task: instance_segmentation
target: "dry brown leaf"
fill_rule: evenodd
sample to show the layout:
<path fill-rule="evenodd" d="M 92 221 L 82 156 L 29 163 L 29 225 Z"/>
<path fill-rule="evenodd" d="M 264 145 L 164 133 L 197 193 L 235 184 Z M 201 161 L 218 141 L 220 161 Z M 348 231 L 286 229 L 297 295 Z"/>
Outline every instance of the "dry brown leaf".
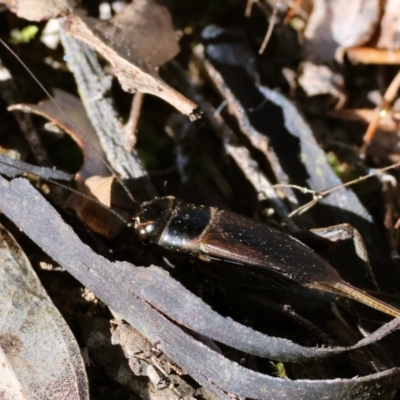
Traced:
<path fill-rule="evenodd" d="M 104 157 L 98 138 L 82 104 L 78 98 L 59 89 L 54 89 L 54 99 L 59 106 L 65 113 L 60 112 L 59 108 L 50 100 L 40 101 L 37 105 L 29 104 L 17 104 L 9 107 L 8 110 L 20 110 L 26 112 L 32 112 L 47 119 L 71 136 L 78 146 L 82 148 L 84 158 L 84 162 L 77 176 L 77 181 L 83 181 L 91 176 L 98 175 L 104 176 L 109 175 L 109 171 L 97 154 L 98 152 Z M 85 141 L 80 132 L 83 132 L 87 140 Z M 97 152 L 93 151 L 92 146 L 96 149 Z M 70 123 L 74 120 L 74 124 Z M 65 116 L 68 115 L 69 119 Z"/>
<path fill-rule="evenodd" d="M 109 176 L 110 172 L 99 157 L 88 143 L 89 142 L 94 146 L 97 152 L 104 156 L 96 134 L 79 99 L 63 91 L 56 89 L 54 93 L 54 99 L 70 118 L 70 120 L 49 100 L 42 101 L 38 105 L 28 104 L 19 104 L 11 106 L 8 110 L 20 110 L 37 114 L 46 118 L 69 134 L 72 138 L 82 149 L 84 156 L 84 162 L 80 170 L 75 177 L 78 184 L 77 189 L 109 207 L 116 202 L 121 205 L 121 199 L 115 200 L 115 191 L 113 191 L 114 178 Z M 63 206 L 73 209 L 81 220 L 92 230 L 108 238 L 114 238 L 124 229 L 124 223 L 104 208 L 86 198 L 73 192 L 66 201 Z M 117 211 L 128 219 L 129 215 L 122 210 Z M 79 131 L 84 132 L 87 140 L 85 141 Z M 72 119 L 75 125 L 71 124 Z M 127 209 L 129 205 L 125 205 Z"/>
<path fill-rule="evenodd" d="M 133 63 L 144 62 L 150 70 L 160 66 L 176 56 L 181 51 L 178 42 L 181 36 L 180 31 L 174 31 L 171 15 L 166 8 L 148 0 L 135 0 L 114 17 L 107 21 L 101 21 L 83 17 L 82 18 L 85 22 L 102 41 L 106 43 L 118 53 L 126 58 L 129 62 Z"/>
<path fill-rule="evenodd" d="M 52 303 L 24 253 L 11 235 L 0 225 L 0 313 L 1 317 L 0 346 L 0 398 L 9 400 L 26 399 L 45 399 L 76 400 L 89 399 L 89 389 L 85 370 L 79 347 L 72 333 L 59 312 Z"/>
<path fill-rule="evenodd" d="M 161 98 L 169 103 L 192 119 L 197 119 L 196 111 L 197 105 L 192 102 L 166 84 L 158 75 L 157 67 L 176 55 L 179 49 L 177 43 L 177 37 L 173 29 L 170 15 L 167 9 L 150 1 L 138 0 L 129 5 L 116 17 L 111 21 L 99 21 L 93 18 L 74 15 L 68 16 L 64 22 L 64 27 L 69 34 L 87 43 L 108 60 L 113 67 L 116 75 L 125 91 L 132 93 L 137 91 L 152 94 Z"/>
<path fill-rule="evenodd" d="M 112 207 L 115 203 L 122 204 L 123 200 L 114 198 L 116 197 L 114 187 L 115 177 L 111 176 L 108 177 L 94 176 L 85 181 L 80 190 L 87 195 L 104 204 L 107 208 L 103 207 L 96 203 L 73 192 L 63 206 L 73 209 L 81 220 L 93 231 L 101 235 L 110 239 L 114 238 L 119 235 L 125 226 L 125 224 L 107 209 Z M 123 210 L 117 209 L 118 214 L 129 220 L 129 213 Z"/>
<path fill-rule="evenodd" d="M 328 63 L 332 61 L 339 50 L 360 45 L 366 43 L 370 39 L 374 32 L 380 16 L 380 7 L 379 0 L 370 0 L 366 1 L 362 0 L 337 0 L 333 1 L 325 0 L 316 0 L 305 31 L 307 59 L 315 63 Z"/>
<path fill-rule="evenodd" d="M 13 12 L 19 17 L 31 21 L 41 21 L 67 14 L 72 11 L 75 3 L 73 0 L 0 0 L 0 2 L 8 6 L 12 12 Z"/>

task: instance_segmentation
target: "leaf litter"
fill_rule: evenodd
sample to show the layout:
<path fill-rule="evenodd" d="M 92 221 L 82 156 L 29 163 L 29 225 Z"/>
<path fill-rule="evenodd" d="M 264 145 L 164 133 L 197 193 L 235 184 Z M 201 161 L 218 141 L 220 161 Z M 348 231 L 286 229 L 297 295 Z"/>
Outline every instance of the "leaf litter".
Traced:
<path fill-rule="evenodd" d="M 202 298 L 209 301 L 219 312 L 214 311 L 188 289 L 200 295 L 201 290 L 171 269 L 169 274 L 156 267 L 143 269 L 123 263 L 112 263 L 99 257 L 79 240 L 48 205 L 23 182 L 17 180 L 11 183 L 2 182 L 1 210 L 35 242 L 124 319 L 147 338 L 152 345 L 176 363 L 199 383 L 219 398 L 228 398 L 232 395 L 256 398 L 322 398 L 373 398 L 384 393 L 390 394 L 399 387 L 398 368 L 387 368 L 398 363 L 383 356 L 363 347 L 378 340 L 382 349 L 394 349 L 398 321 L 394 320 L 378 329 L 379 325 L 370 324 L 365 332 L 376 332 L 360 341 L 360 327 L 350 319 L 347 323 L 351 339 L 344 333 L 345 328 L 331 330 L 332 341 L 328 340 L 329 347 L 319 347 L 320 341 L 314 337 L 318 331 L 311 320 L 306 336 L 300 325 L 301 318 L 285 306 L 272 308 L 285 322 L 279 332 L 268 326 L 256 312 L 247 311 L 247 315 L 240 312 L 239 296 L 235 299 L 229 296 L 229 285 L 222 289 L 217 281 L 214 289 L 231 300 L 229 307 L 212 301 L 212 293 L 203 292 Z M 133 64 L 128 65 L 129 57 L 126 53 L 126 39 L 122 27 L 132 10 L 127 9 L 125 14 L 118 14 L 114 19 L 103 24 L 91 17 L 84 17 L 70 7 L 68 11 L 66 26 L 73 35 L 89 43 L 107 59 L 121 76 L 121 64 L 125 69 L 122 73 L 122 80 L 128 72 L 143 78 L 133 82 L 125 80 L 122 84 L 128 91 L 137 90 L 158 95 L 163 91 L 169 102 L 186 115 L 192 115 L 196 105 L 165 85 L 158 76 L 157 68 L 176 54 L 176 37 L 173 29 L 169 31 L 174 39 L 165 54 L 154 52 L 160 42 L 160 37 L 150 37 L 151 50 L 148 54 L 148 48 L 132 47 Z M 316 143 L 304 138 L 304 130 L 294 131 L 291 119 L 286 121 L 286 128 L 291 136 L 300 138 L 302 146 L 309 146 L 302 156 L 310 177 L 303 182 L 292 175 L 273 140 L 269 139 L 269 146 L 264 146 L 266 158 L 275 168 L 273 172 L 279 183 L 288 185 L 292 183 L 309 186 L 317 192 L 332 185 L 333 176 L 325 170 L 321 178 L 318 174 L 319 168 L 306 163 L 317 153 Z M 377 228 L 372 222 L 372 215 L 357 202 L 356 210 L 349 202 L 348 217 L 352 213 L 366 220 L 358 227 L 365 239 L 381 250 L 369 248 L 372 253 L 371 262 L 380 284 L 388 295 L 392 289 L 395 273 L 389 265 L 389 250 L 384 240 L 374 241 L 371 235 Z M 228 101 L 229 109 L 221 111 L 225 122 L 237 117 L 237 125 L 230 125 L 233 132 L 239 124 L 244 133 L 265 134 L 254 118 L 257 108 L 248 106 L 249 98 L 234 97 L 218 88 L 221 97 Z M 265 174 L 262 163 L 249 152 L 234 153 L 239 148 L 236 140 L 230 139 L 223 144 L 239 167 L 230 165 L 230 169 L 238 168 L 245 178 L 241 184 L 259 196 L 257 176 L 270 176 L 270 171 Z M 349 41 L 348 35 L 340 40 L 340 51 L 345 51 L 349 45 L 365 44 L 379 20 L 370 13 L 364 14 L 360 17 L 364 25 L 358 23 L 353 25 L 361 28 L 359 32 L 354 32 L 347 26 L 341 33 L 355 33 L 360 39 Z M 305 226 L 313 227 L 324 224 L 330 214 L 343 222 L 343 210 L 330 210 L 329 214 L 323 211 L 324 202 L 320 202 L 309 213 L 295 218 L 293 225 L 287 221 L 287 226 Z M 175 136 L 177 160 L 194 158 L 206 141 L 191 149 L 191 143 L 182 132 L 170 133 Z M 141 7 L 145 10 L 133 25 L 142 33 L 149 32 L 147 15 L 158 16 L 160 11 L 154 3 L 135 1 L 130 8 Z M 313 375 L 310 361 L 302 376 L 291 363 L 323 358 L 342 353 L 340 360 L 348 365 L 344 373 L 335 364 L 336 356 L 319 362 L 319 374 Z M 289 379 L 284 382 L 267 374 L 267 369 L 258 356 L 284 363 L 284 368 Z M 304 122 L 276 93 L 263 90 L 264 96 L 282 110 L 283 116 L 289 114 L 303 126 Z M 280 192 L 276 198 L 282 197 L 290 208 L 296 208 L 305 198 L 287 191 Z M 339 303 L 348 313 L 359 316 L 366 315 L 364 309 L 355 309 L 352 305 Z M 224 170 L 225 177 L 221 174 L 213 180 L 214 187 L 222 187 L 227 175 Z M 227 88 L 232 91 L 239 90 L 229 85 L 229 77 L 224 70 L 221 76 Z M 257 303 L 262 315 L 269 306 L 259 298 Z M 231 314 L 239 321 L 254 325 L 254 329 L 225 317 Z M 299 335 L 288 331 L 290 324 L 298 324 Z M 374 372 L 368 365 L 371 361 L 385 372 Z M 168 178 L 174 181 L 174 175 L 164 170 L 163 183 Z M 364 275 L 361 285 L 370 285 L 363 269 L 358 275 Z M 108 204 L 110 189 L 100 189 Z M 197 103 L 201 92 L 193 79 Z M 182 188 L 179 195 L 186 194 L 189 199 L 192 190 Z M 143 367 L 145 375 L 154 374 L 154 368 Z M 249 359 L 241 366 L 235 363 L 238 357 Z M 330 67 L 335 62 L 332 56 L 323 60 Z M 227 125 L 220 125 L 219 129 L 225 136 L 228 131 Z M 53 16 L 65 13 L 65 9 L 55 9 Z M 173 82 L 169 70 L 165 68 L 167 81 Z M 325 321 L 326 326 L 333 326 L 332 316 Z M 152 113 L 146 109 L 146 101 L 141 117 Z M 281 219 L 285 221 L 285 207 L 281 207 Z M 119 42 L 117 46 L 110 47 L 109 39 Z M 217 96 L 214 92 L 211 101 L 216 106 Z M 331 88 L 322 93 L 337 95 Z M 138 147 L 140 147 L 140 132 L 142 128 L 139 121 Z M 213 165 L 218 165 L 217 161 L 209 160 L 207 166 Z M 240 168 L 241 163 L 252 167 L 245 170 Z M 300 302 L 296 303 L 295 311 L 302 309 Z M 385 265 L 384 270 L 376 271 L 378 265 Z M 181 172 L 186 179 L 187 170 L 182 167 Z M 347 16 L 355 15 L 356 5 Z M 368 154 L 374 155 L 373 142 Z M 348 199 L 344 190 L 342 198 L 345 203 Z M 242 197 L 241 191 L 237 187 L 236 196 Z M 189 98 L 184 89 L 173 83 Z M 177 392 L 170 395 L 178 398 L 181 394 Z M 191 73 L 196 74 L 195 67 L 191 65 Z M 139 363 L 132 367 L 138 373 Z M 229 371 L 229 379 L 221 371 Z M 365 375 L 358 378 L 348 379 L 355 375 Z M 309 339 L 300 344 L 304 335 Z M 268 83 L 268 71 L 263 77 Z M 180 279 L 186 288 L 173 278 Z M 210 350 L 210 339 L 215 341 Z M 30 106 L 31 111 L 36 110 L 36 106 Z M 246 81 L 236 78 L 237 83 Z M 320 317 L 328 315 L 325 310 Z M 277 304 L 286 304 L 286 299 Z M 320 180 L 319 187 L 313 185 Z M 115 32 L 122 32 L 119 38 Z M 203 72 L 198 69 L 199 78 Z M 158 265 L 164 262 L 158 258 Z M 132 307 L 138 311 L 132 314 Z M 353 102 L 352 95 L 346 94 Z M 310 311 L 315 317 L 318 313 Z"/>

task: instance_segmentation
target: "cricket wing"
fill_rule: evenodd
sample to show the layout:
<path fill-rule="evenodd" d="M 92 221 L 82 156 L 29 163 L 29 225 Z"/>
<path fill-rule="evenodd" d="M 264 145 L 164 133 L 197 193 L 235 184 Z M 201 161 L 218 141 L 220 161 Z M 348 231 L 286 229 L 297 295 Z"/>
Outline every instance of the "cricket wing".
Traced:
<path fill-rule="evenodd" d="M 202 238 L 200 248 L 200 258 L 210 262 L 214 262 L 226 267 L 229 274 L 229 268 L 235 268 L 243 273 L 253 275 L 258 279 L 278 279 L 287 280 L 301 284 L 312 282 L 336 281 L 341 279 L 335 270 L 312 250 L 298 240 L 283 232 L 255 220 L 227 211 L 218 211 L 218 215 Z"/>

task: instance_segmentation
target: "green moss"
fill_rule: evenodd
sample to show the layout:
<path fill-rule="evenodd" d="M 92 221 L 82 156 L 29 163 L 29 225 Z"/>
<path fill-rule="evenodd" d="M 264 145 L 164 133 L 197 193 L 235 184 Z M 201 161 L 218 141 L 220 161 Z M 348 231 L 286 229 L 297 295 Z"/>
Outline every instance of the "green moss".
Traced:
<path fill-rule="evenodd" d="M 272 366 L 273 372 L 274 375 L 282 379 L 288 379 L 288 378 L 284 364 L 282 362 L 278 362 L 276 363 L 272 361 L 270 361 L 270 365 Z"/>
<path fill-rule="evenodd" d="M 35 38 L 35 37 L 40 29 L 35 25 L 29 25 L 24 28 L 20 30 L 18 29 L 12 29 L 10 33 L 11 41 L 13 44 L 17 44 L 28 43 Z"/>

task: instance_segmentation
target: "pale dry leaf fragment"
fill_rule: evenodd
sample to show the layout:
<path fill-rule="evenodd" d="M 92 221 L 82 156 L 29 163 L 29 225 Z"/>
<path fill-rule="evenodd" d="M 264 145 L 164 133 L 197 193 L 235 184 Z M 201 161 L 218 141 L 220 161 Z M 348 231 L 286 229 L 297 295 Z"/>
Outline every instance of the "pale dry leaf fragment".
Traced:
<path fill-rule="evenodd" d="M 110 21 L 99 21 L 93 18 L 74 15 L 69 15 L 64 22 L 64 27 L 70 35 L 88 44 L 92 47 L 110 62 L 123 89 L 129 93 L 139 92 L 152 94 L 161 98 L 169 103 L 192 119 L 197 119 L 196 111 L 197 105 L 166 84 L 159 76 L 157 71 L 158 67 L 176 55 L 179 50 L 176 33 L 173 31 L 170 16 L 167 9 L 150 1 L 139 0 L 128 6 L 116 17 Z"/>
<path fill-rule="evenodd" d="M 145 338 L 132 326 L 119 320 L 112 320 L 112 335 L 111 340 L 112 344 L 120 344 L 125 356 L 129 361 L 129 366 L 136 376 L 148 376 L 156 389 L 160 390 L 167 388 L 170 384 L 170 374 L 174 372 L 179 375 L 183 374 L 182 369 L 177 365 L 153 344 Z"/>
<path fill-rule="evenodd" d="M 50 19 L 47 23 L 42 32 L 40 39 L 41 42 L 46 45 L 49 49 L 53 50 L 57 49 L 57 48 L 60 43 L 60 28 L 59 21 L 56 19 Z"/>
<path fill-rule="evenodd" d="M 337 99 L 336 109 L 341 109 L 346 101 L 347 97 L 344 91 L 344 78 L 339 74 L 334 72 L 328 67 L 324 65 L 316 65 L 307 61 L 302 63 L 301 68 L 302 71 L 299 77 L 299 83 L 308 96 L 313 96 L 327 94 L 331 95 Z"/>
<path fill-rule="evenodd" d="M 85 370 L 79 347 L 71 331 L 41 285 L 26 256 L 13 237 L 0 224 L 0 366 L 0 398 L 12 400 L 21 399 L 49 399 L 76 400 L 89 399 L 89 389 Z"/>
<path fill-rule="evenodd" d="M 316 0 L 305 31 L 307 59 L 315 63 L 328 63 L 333 61 L 336 53 L 349 47 L 358 46 L 367 42 L 373 34 L 378 23 L 380 14 L 380 7 L 379 0 L 354 0 L 350 1 L 346 0 Z"/>
<path fill-rule="evenodd" d="M 75 4 L 75 0 L 0 0 L 0 2 L 8 6 L 11 11 L 15 13 L 19 17 L 31 21 L 40 21 L 47 20 L 51 18 L 55 18 L 67 14 L 73 10 Z"/>
<path fill-rule="evenodd" d="M 383 16 L 381 20 L 380 32 L 380 36 L 377 43 L 377 47 L 380 48 L 394 50 L 400 50 L 400 0 L 387 0 L 385 6 Z"/>

